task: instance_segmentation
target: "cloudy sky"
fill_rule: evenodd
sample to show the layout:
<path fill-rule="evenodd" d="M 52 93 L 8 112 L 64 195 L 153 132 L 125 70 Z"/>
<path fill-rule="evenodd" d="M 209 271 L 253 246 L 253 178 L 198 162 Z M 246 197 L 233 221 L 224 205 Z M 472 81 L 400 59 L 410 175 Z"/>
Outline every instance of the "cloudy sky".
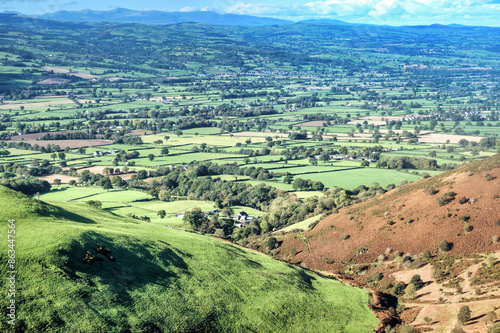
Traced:
<path fill-rule="evenodd" d="M 26 14 L 38 14 L 63 10 L 80 10 L 84 9 L 103 10 L 108 10 L 120 7 L 139 10 L 187 11 L 202 10 L 209 10 L 221 13 L 229 13 L 271 17 L 297 21 L 307 19 L 336 19 L 348 22 L 394 25 L 441 24 L 449 24 L 454 23 L 468 25 L 500 26 L 500 0 L 300 0 L 296 1 L 282 0 L 215 0 L 211 1 L 201 0 L 123 0 L 119 1 L 100 0 L 0 0 L 0 11 L 16 11 Z"/>

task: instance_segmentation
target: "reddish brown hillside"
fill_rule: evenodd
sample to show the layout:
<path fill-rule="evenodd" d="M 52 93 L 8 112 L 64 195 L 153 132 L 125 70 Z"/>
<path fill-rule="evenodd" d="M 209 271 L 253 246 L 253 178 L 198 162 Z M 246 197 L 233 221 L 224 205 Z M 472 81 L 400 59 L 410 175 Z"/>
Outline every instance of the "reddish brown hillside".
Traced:
<path fill-rule="evenodd" d="M 383 195 L 343 209 L 318 223 L 312 231 L 301 233 L 291 233 L 284 235 L 277 256 L 293 262 L 301 262 L 309 268 L 326 270 L 340 268 L 335 262 L 352 260 L 356 262 L 374 262 L 390 248 L 390 253 L 397 251 L 414 255 L 428 250 L 433 254 L 437 254 L 439 242 L 445 240 L 454 244 L 449 254 L 476 253 L 500 249 L 500 241 L 494 242 L 494 235 L 500 236 L 500 153 L 487 159 L 467 164 L 446 173 L 395 189 Z M 438 199 L 448 193 L 447 199 Z M 430 195 L 432 187 L 436 193 Z M 440 207 L 438 200 L 443 201 Z"/>

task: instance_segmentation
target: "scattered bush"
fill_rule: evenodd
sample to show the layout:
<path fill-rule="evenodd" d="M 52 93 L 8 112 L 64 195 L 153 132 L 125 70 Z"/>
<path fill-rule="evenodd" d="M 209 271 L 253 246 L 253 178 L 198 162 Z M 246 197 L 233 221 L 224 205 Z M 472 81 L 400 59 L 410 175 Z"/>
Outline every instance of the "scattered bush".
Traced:
<path fill-rule="evenodd" d="M 342 240 L 346 240 L 350 238 L 350 235 L 346 234 L 347 233 L 343 233 L 340 235 L 340 239 Z"/>
<path fill-rule="evenodd" d="M 96 208 L 101 209 L 102 207 L 102 203 L 98 200 L 89 200 L 85 202 L 87 204 Z"/>
<path fill-rule="evenodd" d="M 427 260 L 431 258 L 432 256 L 429 250 L 425 250 L 422 255 L 422 259 Z"/>
<path fill-rule="evenodd" d="M 367 278 L 368 283 L 369 282 L 377 282 L 383 279 L 383 274 L 379 272 L 376 272 Z"/>
<path fill-rule="evenodd" d="M 411 277 L 410 284 L 413 284 L 416 288 L 417 290 L 421 289 L 425 285 L 420 276 L 420 275 L 417 274 Z"/>
<path fill-rule="evenodd" d="M 439 243 L 438 248 L 440 252 L 449 252 L 452 248 L 454 243 L 448 242 L 444 239 Z"/>
<path fill-rule="evenodd" d="M 464 333 L 464 331 L 460 325 L 461 324 L 458 324 L 452 329 L 451 333 Z"/>
<path fill-rule="evenodd" d="M 415 333 L 417 332 L 415 328 L 409 325 L 403 325 L 402 327 L 401 325 L 400 332 L 403 333 Z"/>
<path fill-rule="evenodd" d="M 483 177 L 488 181 L 494 180 L 496 177 L 492 175 L 487 173 L 483 173 Z"/>
<path fill-rule="evenodd" d="M 405 289 L 405 298 L 410 301 L 413 301 L 416 297 L 416 291 L 417 289 L 415 285 L 410 283 Z"/>
<path fill-rule="evenodd" d="M 460 323 L 463 325 L 471 318 L 471 312 L 469 306 L 465 305 L 460 308 L 460 309 L 457 317 Z"/>
<path fill-rule="evenodd" d="M 405 283 L 398 281 L 394 287 L 393 288 L 391 292 L 393 295 L 397 296 L 402 294 L 405 288 Z"/>
<path fill-rule="evenodd" d="M 449 193 L 445 193 L 436 199 L 437 202 L 439 206 L 442 206 L 448 203 L 454 199 L 456 195 L 456 193 L 454 192 L 447 192 Z"/>
<path fill-rule="evenodd" d="M 434 187 L 430 186 L 426 188 L 425 191 L 427 193 L 430 195 L 433 195 L 437 193 L 438 192 Z"/>
<path fill-rule="evenodd" d="M 468 202 L 468 199 L 464 196 L 465 197 L 461 197 L 458 201 L 460 204 L 464 204 Z"/>
<path fill-rule="evenodd" d="M 412 257 L 409 255 L 407 255 L 403 257 L 402 262 L 404 263 L 408 261 L 410 262 L 412 261 Z"/>
<path fill-rule="evenodd" d="M 485 323 L 492 322 L 492 323 L 496 321 L 498 318 L 498 317 L 495 312 L 496 311 L 491 311 L 484 317 Z M 500 330 L 499 331 L 500 333 Z"/>
<path fill-rule="evenodd" d="M 469 232 L 473 230 L 473 225 L 472 227 L 469 223 L 465 223 L 463 227 L 463 229 L 465 232 Z"/>
<path fill-rule="evenodd" d="M 499 333 L 500 331 L 500 323 L 495 323 L 491 324 L 488 328 L 488 329 L 487 333 Z"/>
<path fill-rule="evenodd" d="M 445 205 L 447 203 L 447 199 L 445 195 L 443 195 L 439 197 L 436 200 L 436 201 L 440 207 Z"/>

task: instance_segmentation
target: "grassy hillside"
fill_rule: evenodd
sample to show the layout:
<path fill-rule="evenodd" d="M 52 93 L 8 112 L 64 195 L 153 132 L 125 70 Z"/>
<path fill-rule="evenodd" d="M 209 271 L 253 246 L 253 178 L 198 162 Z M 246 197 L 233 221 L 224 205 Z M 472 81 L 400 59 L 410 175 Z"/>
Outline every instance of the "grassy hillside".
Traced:
<path fill-rule="evenodd" d="M 0 186 L 1 218 L 2 230 L 7 230 L 7 219 L 16 219 L 16 281 L 17 329 L 32 332 L 48 331 L 57 332 L 214 332 L 371 332 L 377 324 L 377 319 L 368 309 L 366 292 L 314 274 L 255 252 L 245 250 L 211 238 L 151 224 L 139 223 L 92 208 L 82 203 L 63 203 L 51 204 L 26 197 Z M 1 242 L 1 266 L 7 266 L 7 236 Z M 0 331 L 13 331 L 5 318 L 0 321 Z M 88 259 L 95 258 L 93 264 L 84 263 L 82 259 L 88 250 L 91 254 Z M 6 290 L 6 271 L 2 269 L 1 278 L 2 290 Z M 0 306 L 5 309 L 9 300 L 4 297 L 0 300 Z M 99 244 L 105 247 L 97 253 Z"/>

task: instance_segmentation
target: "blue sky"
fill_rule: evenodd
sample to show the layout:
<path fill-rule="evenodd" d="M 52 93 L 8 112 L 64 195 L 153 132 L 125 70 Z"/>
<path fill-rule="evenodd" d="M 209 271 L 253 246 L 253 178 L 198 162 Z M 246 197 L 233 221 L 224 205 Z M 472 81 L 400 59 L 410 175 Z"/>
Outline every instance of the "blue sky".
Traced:
<path fill-rule="evenodd" d="M 124 0 L 120 1 L 100 0 L 0 0 L 0 11 L 17 11 L 27 14 L 38 14 L 63 10 L 80 10 L 84 9 L 103 10 L 108 10 L 120 7 L 138 10 L 189 11 L 200 10 L 208 10 L 225 13 L 241 14 L 279 18 L 295 21 L 307 19 L 336 19 L 348 22 L 395 25 L 440 24 L 449 24 L 454 23 L 468 25 L 500 26 L 500 0 L 303 0 L 297 1 L 275 0 L 216 0 L 212 1 L 194 0 Z"/>

